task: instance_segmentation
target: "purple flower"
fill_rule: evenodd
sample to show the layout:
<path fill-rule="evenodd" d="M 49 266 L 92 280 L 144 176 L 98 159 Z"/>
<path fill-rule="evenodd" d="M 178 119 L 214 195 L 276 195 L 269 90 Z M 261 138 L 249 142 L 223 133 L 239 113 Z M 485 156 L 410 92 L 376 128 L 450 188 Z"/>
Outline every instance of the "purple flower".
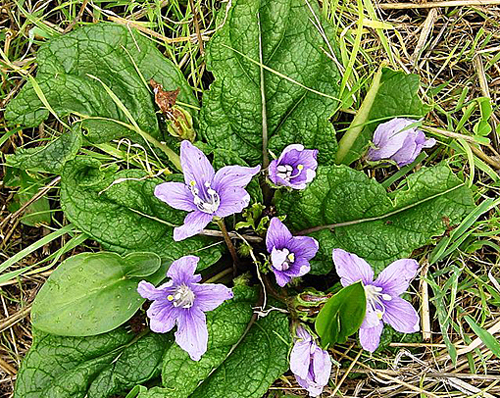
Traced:
<path fill-rule="evenodd" d="M 304 146 L 299 144 L 293 144 L 286 147 L 278 159 L 271 162 L 269 166 L 269 179 L 276 185 L 290 187 L 294 189 L 305 189 L 307 183 L 311 182 L 315 177 L 318 164 L 316 159 L 319 150 L 310 150 L 304 149 Z"/>
<path fill-rule="evenodd" d="M 253 167 L 229 166 L 223 167 L 216 173 L 204 153 L 194 146 L 189 141 L 184 140 L 181 145 L 180 159 L 185 183 L 175 182 L 160 183 L 155 189 L 154 195 L 174 208 L 190 212 L 186 217 L 183 225 L 174 229 L 174 240 L 179 241 L 197 234 L 201 231 L 216 217 L 222 218 L 242 211 L 249 203 L 250 197 L 244 188 L 251 181 L 252 177 L 260 171 L 260 166 Z"/>
<path fill-rule="evenodd" d="M 319 247 L 318 243 L 314 238 L 305 236 L 298 236 L 294 237 L 287 228 L 278 218 L 274 217 L 271 221 L 266 236 L 266 243 L 267 249 L 271 256 L 272 270 L 276 276 L 276 280 L 279 286 L 283 287 L 294 277 L 299 277 L 304 275 L 310 271 L 310 266 L 309 262 L 316 254 Z"/>
<path fill-rule="evenodd" d="M 207 350 L 208 334 L 206 319 L 204 312 L 211 311 L 233 296 L 232 290 L 221 284 L 199 284 L 202 276 L 194 274 L 199 258 L 195 256 L 185 256 L 173 262 L 166 274 L 171 280 L 156 288 L 149 282 L 141 281 L 138 286 L 138 292 L 142 297 L 153 301 L 147 312 L 150 322 L 151 330 L 158 333 L 167 333 L 177 324 L 175 340 L 179 346 L 189 354 L 192 360 L 198 361 Z"/>
<path fill-rule="evenodd" d="M 423 148 L 429 148 L 435 145 L 435 139 L 427 139 L 424 133 L 416 127 L 407 127 L 417 122 L 416 120 L 404 118 L 395 118 L 387 122 L 380 124 L 376 129 L 373 136 L 373 143 L 376 148 L 370 148 L 368 152 L 368 161 L 377 161 L 386 159 L 390 159 L 396 162 L 399 167 L 404 166 L 413 162 L 421 152 Z"/>
<path fill-rule="evenodd" d="M 328 384 L 332 366 L 328 353 L 316 345 L 311 336 L 302 326 L 297 329 L 297 339 L 292 350 L 290 358 L 290 368 L 299 384 L 308 391 L 311 396 L 316 397 L 322 393 L 324 386 Z"/>
<path fill-rule="evenodd" d="M 396 331 L 404 333 L 413 333 L 419 331 L 419 316 L 411 304 L 400 297 L 407 289 L 411 281 L 417 273 L 419 266 L 415 260 L 407 259 L 397 260 L 384 269 L 374 282 L 374 273 L 370 265 L 364 260 L 354 254 L 345 251 L 341 249 L 333 249 L 333 259 L 337 273 L 341 279 L 341 283 L 344 287 L 361 280 L 364 285 L 367 305 L 365 318 L 359 332 L 360 341 L 363 348 L 373 353 L 379 345 L 384 323 L 391 325 Z"/>

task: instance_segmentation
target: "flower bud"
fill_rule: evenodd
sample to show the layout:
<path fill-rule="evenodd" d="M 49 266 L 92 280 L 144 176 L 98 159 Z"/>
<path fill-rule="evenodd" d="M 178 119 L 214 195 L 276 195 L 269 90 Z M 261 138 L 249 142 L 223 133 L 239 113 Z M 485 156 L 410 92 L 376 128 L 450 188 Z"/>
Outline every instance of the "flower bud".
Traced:
<path fill-rule="evenodd" d="M 369 149 L 367 158 L 369 161 L 392 160 L 400 167 L 407 165 L 413 162 L 421 152 L 423 148 L 429 148 L 435 145 L 436 141 L 433 139 L 427 139 L 424 133 L 416 127 L 410 127 L 419 121 L 405 118 L 395 118 L 387 122 L 380 124 L 376 129 L 373 136 L 373 147 Z"/>

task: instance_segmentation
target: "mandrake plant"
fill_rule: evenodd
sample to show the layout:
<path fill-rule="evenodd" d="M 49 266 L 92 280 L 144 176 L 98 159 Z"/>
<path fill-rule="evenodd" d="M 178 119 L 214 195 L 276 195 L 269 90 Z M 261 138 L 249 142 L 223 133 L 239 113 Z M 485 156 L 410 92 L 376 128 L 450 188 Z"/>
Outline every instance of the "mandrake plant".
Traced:
<path fill-rule="evenodd" d="M 66 218 L 76 228 L 100 244 L 102 251 L 80 253 L 60 263 L 37 295 L 32 310 L 34 342 L 17 376 L 14 398 L 65 397 L 109 398 L 118 395 L 133 398 L 235 397 L 260 398 L 289 368 L 310 396 L 318 396 L 329 381 L 333 364 L 327 349 L 357 337 L 361 347 L 370 353 L 386 348 L 392 340 L 419 339 L 419 315 L 406 291 L 421 267 L 411 254 L 460 223 L 476 208 L 472 190 L 444 161 L 432 167 L 410 167 L 411 173 L 400 174 L 397 167 L 418 166 L 425 155 L 422 150 L 439 144 L 419 129 L 430 108 L 418 98 L 419 77 L 383 67 L 376 71 L 362 108 L 338 142 L 332 117 L 339 110 L 342 79 L 332 28 L 311 0 L 233 0 L 220 10 L 215 33 L 208 44 L 205 60 L 214 80 L 199 102 L 180 70 L 137 30 L 110 23 L 92 24 L 46 42 L 37 53 L 38 70 L 6 108 L 5 117 L 12 126 L 35 127 L 52 117 L 64 126 L 64 132 L 41 147 L 21 148 L 5 159 L 9 168 L 61 176 L 59 199 Z M 391 184 L 379 182 L 351 166 L 358 160 L 372 168 L 389 166 Z M 119 150 L 123 141 L 143 153 L 143 157 L 128 157 L 124 168 L 104 156 Z M 397 181 L 397 190 L 386 189 Z"/>

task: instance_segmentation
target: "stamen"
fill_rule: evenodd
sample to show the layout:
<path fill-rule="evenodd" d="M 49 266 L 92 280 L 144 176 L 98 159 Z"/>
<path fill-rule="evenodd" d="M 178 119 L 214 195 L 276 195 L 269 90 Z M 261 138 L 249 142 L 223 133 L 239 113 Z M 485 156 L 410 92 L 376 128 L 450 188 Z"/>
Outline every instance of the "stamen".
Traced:
<path fill-rule="evenodd" d="M 193 196 L 193 201 L 199 210 L 203 212 L 208 214 L 212 214 L 216 212 L 220 205 L 220 196 L 215 190 L 211 188 L 210 182 L 205 182 L 204 185 L 207 190 L 208 200 L 204 200 L 199 194 L 199 190 L 196 186 L 196 181 L 190 181 L 189 188 Z"/>
<path fill-rule="evenodd" d="M 388 294 L 382 293 L 383 289 L 381 287 L 372 285 L 365 285 L 365 291 L 367 303 L 372 309 L 376 314 L 379 319 L 382 319 L 386 309 L 383 300 L 388 301 L 392 300 L 392 296 Z M 382 309 L 378 308 L 381 307 Z"/>
<path fill-rule="evenodd" d="M 174 295 L 167 296 L 168 301 L 173 301 L 173 307 L 190 308 L 194 304 L 195 296 L 191 288 L 184 284 L 182 284 L 175 289 Z"/>
<path fill-rule="evenodd" d="M 277 176 L 288 182 L 292 179 L 298 177 L 302 172 L 304 168 L 305 167 L 301 164 L 300 164 L 296 166 L 297 172 L 296 174 L 292 174 L 294 169 L 292 166 L 287 164 L 288 165 L 279 165 L 277 168 L 277 172 L 278 170 Z"/>

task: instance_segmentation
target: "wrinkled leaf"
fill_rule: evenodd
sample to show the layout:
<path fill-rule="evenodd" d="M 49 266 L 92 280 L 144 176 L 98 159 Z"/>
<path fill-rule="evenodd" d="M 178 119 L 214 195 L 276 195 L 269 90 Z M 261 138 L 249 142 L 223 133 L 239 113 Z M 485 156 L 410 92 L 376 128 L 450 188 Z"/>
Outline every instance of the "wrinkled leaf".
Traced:
<path fill-rule="evenodd" d="M 416 119 L 424 118 L 429 110 L 428 106 L 423 104 L 421 100 L 418 92 L 420 84 L 419 76 L 414 74 L 408 74 L 398 71 L 394 71 L 388 68 L 383 68 L 380 83 L 370 103 L 365 105 L 364 114 L 362 118 L 355 119 L 355 126 L 350 127 L 356 127 L 363 126 L 361 131 L 350 150 L 341 162 L 344 164 L 350 164 L 361 157 L 367 148 L 375 130 L 378 125 L 396 117 L 406 117 Z"/>
<path fill-rule="evenodd" d="M 163 85 L 165 90 L 174 90 L 180 87 L 179 101 L 197 106 L 197 101 L 181 72 L 173 63 L 162 55 L 151 41 L 131 28 L 116 24 L 100 23 L 76 29 L 69 33 L 49 41 L 40 48 L 37 55 L 38 67 L 36 81 L 47 101 L 60 118 L 71 113 L 78 114 L 83 118 L 82 127 L 87 131 L 86 138 L 92 142 L 99 143 L 122 137 L 137 137 L 133 131 L 115 122 L 120 121 L 130 124 L 129 120 L 105 90 L 103 83 L 120 99 L 141 129 L 158 140 L 164 137 L 159 129 L 153 101 L 147 82 L 152 79 Z M 5 113 L 6 119 L 12 124 L 18 124 L 28 127 L 36 127 L 49 116 L 49 112 L 45 107 L 31 84 L 27 83 L 17 97 L 10 102 Z"/>
<path fill-rule="evenodd" d="M 189 254 L 200 256 L 199 271 L 214 263 L 221 257 L 222 245 L 212 245 L 217 242 L 212 239 L 197 236 L 180 242 L 174 242 L 172 237 L 173 226 L 182 224 L 185 213 L 174 209 L 154 197 L 154 187 L 163 181 L 157 178 L 150 178 L 140 170 L 125 170 L 117 172 L 117 168 L 113 166 L 101 169 L 101 164 L 94 159 L 80 158 L 68 163 L 62 173 L 61 188 L 61 206 L 67 217 L 85 233 L 102 244 L 105 248 L 123 254 L 134 252 L 154 252 L 164 259 L 176 259 Z"/>
<path fill-rule="evenodd" d="M 107 333 L 88 337 L 66 337 L 47 334 L 36 331 L 33 345 L 23 361 L 21 368 L 17 376 L 14 398 L 105 398 L 112 397 L 118 392 L 122 392 L 156 377 L 160 372 L 162 357 L 165 350 L 173 341 L 171 335 L 149 334 L 142 336 L 136 336 L 122 328 Z"/>
<path fill-rule="evenodd" d="M 42 147 L 22 148 L 17 149 L 15 154 L 6 155 L 6 165 L 12 167 L 27 170 L 56 174 L 60 173 L 66 162 L 75 158 L 82 145 L 82 135 L 80 129 L 75 128 L 69 132 L 64 134 Z"/>
<path fill-rule="evenodd" d="M 233 289 L 235 295 L 233 299 L 226 302 L 215 310 L 207 314 L 207 325 L 209 332 L 208 350 L 198 362 L 191 360 L 188 354 L 175 344 L 170 347 L 165 354 L 164 358 L 162 376 L 163 384 L 169 392 L 169 398 L 187 398 L 205 378 L 223 362 L 233 345 L 237 343 L 245 331 L 253 313 L 252 307 L 257 298 L 254 290 L 241 286 Z"/>
<path fill-rule="evenodd" d="M 167 264 L 161 268 L 161 258 L 154 253 L 133 253 L 123 257 L 115 253 L 101 252 L 99 253 L 84 253 L 68 258 L 52 273 L 37 295 L 32 308 L 32 323 L 38 329 L 48 333 L 69 336 L 86 336 L 107 332 L 119 326 L 131 318 L 145 301 L 137 292 L 137 284 L 144 279 L 156 284 L 165 278 Z"/>
<path fill-rule="evenodd" d="M 357 282 L 342 289 L 328 300 L 317 316 L 315 323 L 315 329 L 321 339 L 321 342 L 324 347 L 331 346 L 335 344 L 343 344 L 349 336 L 357 332 L 363 322 L 366 310 L 366 300 L 364 288 L 361 282 Z"/>
<path fill-rule="evenodd" d="M 409 176 L 398 190 L 388 194 L 381 184 L 369 178 L 362 172 L 342 166 L 324 166 L 318 168 L 318 175 L 306 190 L 285 195 L 277 204 L 278 214 L 287 214 L 286 222 L 295 231 L 307 230 L 307 234 L 319 240 L 320 250 L 312 262 L 312 273 L 321 274 L 329 272 L 333 265 L 331 258 L 332 250 L 338 248 L 354 253 L 368 261 L 378 272 L 395 260 L 409 256 L 413 250 L 431 242 L 432 238 L 446 231 L 448 222 L 452 225 L 459 223 L 475 207 L 471 191 L 446 165 L 440 165 L 430 168 L 425 168 Z"/>
<path fill-rule="evenodd" d="M 230 10 L 222 9 L 218 24 L 225 24 L 212 38 L 207 48 L 207 68 L 215 75 L 215 80 L 204 96 L 201 114 L 201 136 L 214 148 L 223 148 L 237 153 L 252 166 L 261 163 L 263 154 L 263 128 L 268 130 L 269 148 L 278 155 L 285 146 L 292 143 L 302 143 L 308 148 L 319 148 L 319 161 L 332 163 L 337 146 L 334 130 L 329 120 L 336 107 L 340 76 L 334 61 L 336 45 L 332 39 L 332 28 L 324 19 L 315 2 L 299 0 L 241 0 L 232 3 Z"/>
<path fill-rule="evenodd" d="M 268 389 L 270 385 L 288 369 L 288 354 L 290 343 L 289 321 L 287 315 L 274 311 L 255 323 L 243 340 L 226 360 L 195 391 L 190 398 L 226 398 L 230 397 L 241 398 L 261 398 Z"/>

